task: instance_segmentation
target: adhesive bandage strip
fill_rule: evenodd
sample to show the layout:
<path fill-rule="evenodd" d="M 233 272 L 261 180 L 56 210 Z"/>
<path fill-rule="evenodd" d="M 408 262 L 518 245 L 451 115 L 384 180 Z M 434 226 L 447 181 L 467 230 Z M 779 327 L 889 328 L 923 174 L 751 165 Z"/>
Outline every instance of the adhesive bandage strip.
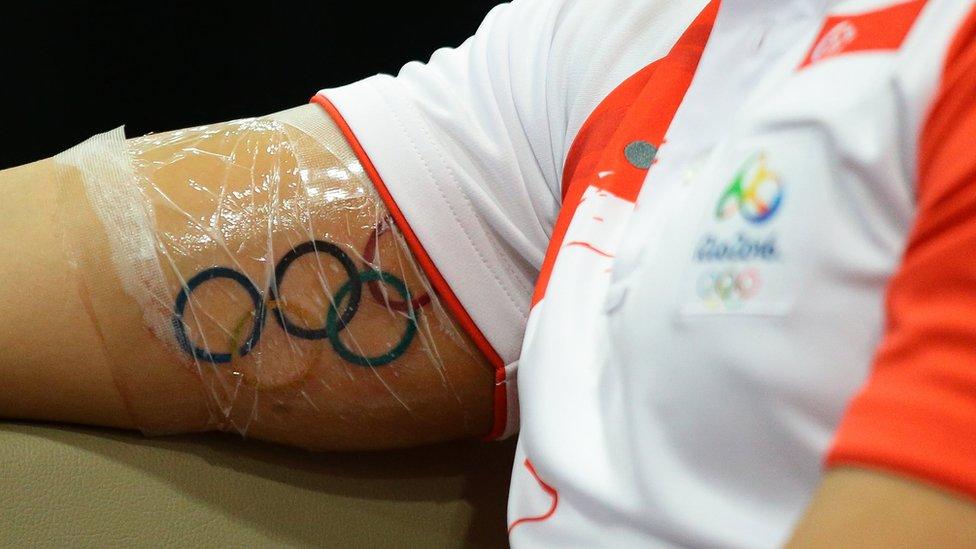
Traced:
<path fill-rule="evenodd" d="M 149 434 L 211 429 L 228 430 L 311 448 L 362 448 L 409 445 L 451 437 L 481 435 L 489 429 L 492 372 L 440 304 L 342 134 L 315 104 L 273 115 L 125 140 L 121 129 L 100 135 L 58 156 L 64 241 L 78 275 L 79 290 L 99 333 L 134 422 Z"/>

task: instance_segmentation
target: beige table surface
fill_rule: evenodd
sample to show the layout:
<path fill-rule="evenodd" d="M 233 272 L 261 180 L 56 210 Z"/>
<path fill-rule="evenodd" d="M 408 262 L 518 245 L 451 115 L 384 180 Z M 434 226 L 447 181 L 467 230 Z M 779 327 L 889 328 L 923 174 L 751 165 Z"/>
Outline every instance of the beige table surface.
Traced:
<path fill-rule="evenodd" d="M 505 547 L 505 507 L 514 443 L 493 444 L 469 443 L 375 454 L 315 454 L 224 435 L 199 435 L 150 439 L 119 431 L 0 421 L 0 547 Z"/>

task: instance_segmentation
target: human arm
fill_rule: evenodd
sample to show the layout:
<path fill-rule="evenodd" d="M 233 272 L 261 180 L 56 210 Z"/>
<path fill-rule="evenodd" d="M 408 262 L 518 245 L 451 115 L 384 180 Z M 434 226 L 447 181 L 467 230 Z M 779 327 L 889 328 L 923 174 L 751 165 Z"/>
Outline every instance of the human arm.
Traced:
<path fill-rule="evenodd" d="M 489 366 L 443 308 L 387 216 L 387 210 L 341 133 L 317 104 L 299 108 L 301 119 L 322 132 L 316 137 L 274 117 L 190 129 L 91 148 L 80 155 L 98 165 L 111 164 L 116 153 L 131 161 L 133 182 L 104 173 L 85 173 L 62 158 L 2 172 L 5 258 L 0 303 L 5 315 L 0 344 L 9 350 L 0 365 L 5 390 L 0 398 L 0 414 L 10 417 L 91 423 L 165 432 L 217 429 L 313 448 L 376 448 L 485 434 L 490 429 L 493 376 Z M 352 283 L 347 294 L 358 293 L 359 306 L 335 339 L 363 361 L 342 359 L 325 333 L 299 335 L 303 329 L 326 327 L 331 301 L 352 273 L 383 272 L 383 281 L 402 280 L 417 308 L 390 307 L 404 301 L 389 284 Z M 112 205 L 132 198 L 135 189 L 151 227 L 119 219 Z M 254 317 L 263 307 L 260 335 L 246 352 L 230 342 L 254 333 Z M 207 271 L 241 274 L 211 278 L 190 289 L 188 283 Z M 148 243 L 156 250 L 148 269 L 139 246 Z M 290 252 L 294 262 L 276 278 L 275 268 Z M 328 243 L 335 254 L 310 249 L 308 242 Z M 410 342 L 390 356 L 412 324 Z M 104 185 L 134 185 L 120 195 Z M 256 307 L 250 298 L 247 280 L 260 297 Z M 349 297 L 336 308 L 350 312 Z M 379 238 L 371 238 L 379 226 L 388 227 Z M 178 315 L 180 294 L 186 297 Z"/>
<path fill-rule="evenodd" d="M 839 547 L 887 548 L 898 547 L 971 547 L 976 545 L 976 505 L 964 496 L 894 474 L 862 468 L 848 467 L 832 469 L 827 474 L 788 546 L 796 549 Z"/>
<path fill-rule="evenodd" d="M 0 216 L 1 220 L 0 253 L 5 258 L 0 264 L 0 312 L 5 318 L 0 324 L 0 345 L 4 350 L 4 358 L 0 360 L 0 417 L 71 422 L 129 428 L 134 426 L 115 387 L 110 367 L 100 349 L 98 336 L 85 311 L 64 252 L 57 210 L 57 168 L 52 158 L 0 172 Z"/>
<path fill-rule="evenodd" d="M 378 75 L 350 85 L 322 91 L 315 98 L 338 124 L 434 291 L 444 307 L 490 366 L 491 427 L 488 439 L 512 434 L 518 426 L 515 374 L 534 283 L 559 209 L 560 195 L 559 170 L 574 128 L 593 108 L 605 83 L 586 80 L 586 90 L 562 87 L 582 67 L 603 72 L 605 68 L 576 42 L 574 31 L 581 24 L 603 28 L 617 19 L 608 12 L 598 21 L 591 16 L 596 2 L 575 3 L 569 11 L 562 0 L 518 0 L 494 8 L 474 36 L 457 48 L 437 50 L 428 63 L 409 62 L 397 76 Z M 641 60 L 636 57 L 614 66 L 613 74 L 621 78 L 633 72 Z M 148 379 L 153 390 L 170 378 L 150 379 L 144 371 L 128 380 Z M 186 269 L 185 281 L 213 266 L 199 264 Z M 166 400 L 160 404 L 172 414 L 189 408 Z M 265 272 L 255 285 L 263 292 L 271 277 Z M 277 315 L 267 315 L 269 330 L 277 330 Z M 165 293 L 169 309 L 174 309 L 173 287 Z M 147 324 L 144 318 L 131 317 L 128 324 Z M 238 289 L 240 300 L 249 300 L 246 290 Z M 166 426 L 151 426 L 151 432 L 167 431 Z M 129 398 L 128 402 L 145 402 L 150 398 Z M 281 258 L 266 259 L 266 269 Z M 108 317 L 120 317 L 112 308 Z"/>

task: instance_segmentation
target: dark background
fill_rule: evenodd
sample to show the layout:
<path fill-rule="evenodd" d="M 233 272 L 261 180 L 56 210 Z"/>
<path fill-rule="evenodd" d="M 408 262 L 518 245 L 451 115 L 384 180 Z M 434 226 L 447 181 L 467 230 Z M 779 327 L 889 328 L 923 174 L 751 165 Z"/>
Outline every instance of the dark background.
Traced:
<path fill-rule="evenodd" d="M 395 2 L 351 0 L 236 2 L 197 2 L 12 2 L 0 7 L 0 95 L 3 112 L 0 139 L 0 169 L 51 156 L 99 132 L 125 124 L 129 136 L 268 113 L 304 103 L 321 88 L 344 84 L 378 72 L 395 73 L 407 60 L 426 60 L 437 47 L 457 45 L 474 32 L 484 15 L 500 0 L 476 0 Z"/>

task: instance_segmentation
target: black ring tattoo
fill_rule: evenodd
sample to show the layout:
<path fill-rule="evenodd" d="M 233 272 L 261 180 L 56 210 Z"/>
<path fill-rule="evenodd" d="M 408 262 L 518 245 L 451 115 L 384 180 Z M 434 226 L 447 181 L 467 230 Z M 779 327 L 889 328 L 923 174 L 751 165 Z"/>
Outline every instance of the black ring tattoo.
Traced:
<path fill-rule="evenodd" d="M 356 314 L 359 307 L 362 290 L 362 284 L 355 264 L 345 252 L 340 249 L 337 245 L 319 240 L 313 240 L 299 245 L 283 256 L 276 267 L 274 279 L 271 285 L 271 295 L 276 302 L 280 302 L 280 287 L 289 268 L 300 257 L 307 254 L 321 252 L 331 255 L 343 266 L 349 279 L 351 285 L 347 304 L 338 319 L 337 332 L 343 330 Z M 276 312 L 274 316 L 283 329 L 291 335 L 308 340 L 327 339 L 330 331 L 327 325 L 319 328 L 306 328 L 296 325 L 289 320 L 283 308 L 276 306 Z M 330 310 L 338 308 L 339 303 L 331 302 Z"/>

